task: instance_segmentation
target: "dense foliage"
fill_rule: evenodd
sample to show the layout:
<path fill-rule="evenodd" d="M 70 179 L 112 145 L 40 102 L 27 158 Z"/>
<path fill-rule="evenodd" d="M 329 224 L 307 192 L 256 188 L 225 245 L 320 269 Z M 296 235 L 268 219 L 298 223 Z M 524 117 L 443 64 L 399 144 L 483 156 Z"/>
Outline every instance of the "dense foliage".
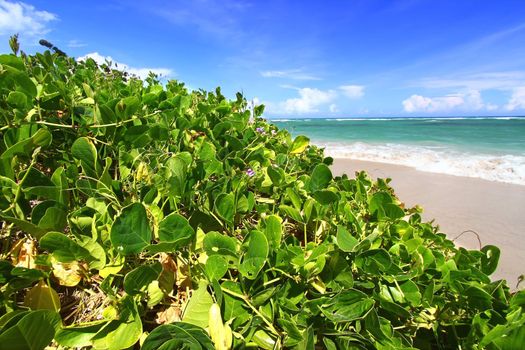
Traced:
<path fill-rule="evenodd" d="M 475 252 L 456 247 L 433 224 L 422 222 L 418 208 L 405 208 L 385 180 L 372 181 L 365 173 L 334 178 L 329 167 L 331 161 L 303 135 L 295 138 L 261 119 L 263 106 L 250 106 L 240 93 L 230 102 L 219 92 L 189 91 L 176 80 L 163 85 L 152 74 L 145 82 L 90 59 L 83 63 L 48 51 L 30 56 L 17 53 L 16 42 L 11 42 L 16 54 L 0 55 L 0 219 L 0 349 L 42 349 L 46 346 L 65 347 L 168 349 L 318 348 L 335 349 L 518 349 L 525 341 L 525 292 L 511 294 L 505 282 L 488 279 L 496 267 L 500 251 L 492 245 Z"/>

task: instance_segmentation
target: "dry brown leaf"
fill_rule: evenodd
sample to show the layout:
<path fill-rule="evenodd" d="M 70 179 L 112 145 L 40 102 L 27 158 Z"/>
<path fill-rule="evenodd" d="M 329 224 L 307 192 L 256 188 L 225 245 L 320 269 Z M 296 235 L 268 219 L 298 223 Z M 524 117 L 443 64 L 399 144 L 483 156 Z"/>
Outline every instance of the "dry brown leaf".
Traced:
<path fill-rule="evenodd" d="M 165 324 L 170 323 L 177 322 L 181 321 L 182 312 L 181 307 L 175 304 L 173 304 L 161 311 L 157 312 L 157 316 L 155 321 L 159 324 Z"/>
<path fill-rule="evenodd" d="M 191 278 L 190 279 L 189 267 L 182 260 L 178 258 L 177 261 L 177 276 L 176 281 L 179 288 L 180 289 L 184 290 L 189 289 L 191 289 L 192 285 Z"/>
<path fill-rule="evenodd" d="M 29 239 L 21 239 L 15 244 L 11 250 L 12 259 L 14 266 L 28 268 L 32 269 L 36 268 L 35 259 L 34 259 L 37 253 L 36 246 L 34 241 Z"/>
<path fill-rule="evenodd" d="M 159 259 L 161 263 L 162 267 L 162 271 L 158 279 L 159 283 L 159 286 L 164 293 L 168 295 L 172 292 L 176 280 L 177 274 L 177 265 L 171 256 L 165 253 L 161 253 Z"/>

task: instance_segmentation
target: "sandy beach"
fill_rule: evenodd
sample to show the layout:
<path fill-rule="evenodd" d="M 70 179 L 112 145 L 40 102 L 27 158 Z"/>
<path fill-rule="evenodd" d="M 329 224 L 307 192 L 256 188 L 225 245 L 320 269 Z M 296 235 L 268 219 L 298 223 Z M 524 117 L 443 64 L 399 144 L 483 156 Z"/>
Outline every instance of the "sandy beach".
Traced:
<path fill-rule="evenodd" d="M 392 178 L 391 184 L 400 199 L 408 206 L 420 205 L 424 209 L 423 218 L 429 221 L 434 219 L 442 231 L 452 240 L 464 231 L 471 230 L 478 232 L 482 245 L 494 244 L 501 249 L 501 256 L 498 268 L 492 276 L 493 279 L 506 279 L 513 290 L 520 275 L 525 274 L 525 186 L 483 180 L 476 178 L 455 176 L 419 171 L 409 167 L 390 164 L 339 158 L 334 160 L 332 168 L 334 175 L 348 174 L 353 175 L 355 171 L 366 170 L 374 178 Z M 471 233 L 466 233 L 454 241 L 459 245 L 469 249 L 480 249 L 477 237 Z M 525 281 L 519 288 L 525 288 Z"/>

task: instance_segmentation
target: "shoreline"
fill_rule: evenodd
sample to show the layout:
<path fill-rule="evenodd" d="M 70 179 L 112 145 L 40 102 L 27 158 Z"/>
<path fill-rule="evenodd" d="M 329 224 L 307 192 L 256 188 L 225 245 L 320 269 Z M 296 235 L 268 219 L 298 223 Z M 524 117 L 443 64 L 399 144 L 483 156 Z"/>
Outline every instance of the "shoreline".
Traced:
<path fill-rule="evenodd" d="M 331 168 L 334 175 L 341 175 L 345 173 L 351 178 L 356 171 L 366 170 L 372 178 L 392 178 L 391 184 L 400 200 L 410 207 L 418 205 L 423 208 L 422 218 L 426 221 L 436 220 L 434 222 L 449 239 L 454 239 L 463 232 L 471 230 L 477 233 L 483 245 L 494 245 L 500 248 L 501 254 L 498 268 L 491 277 L 495 280 L 506 279 L 510 288 L 515 289 L 519 276 L 525 273 L 525 268 L 522 262 L 525 261 L 525 186 L 481 179 L 420 171 L 404 165 L 356 160 L 349 158 L 335 158 Z M 479 243 L 475 234 L 465 233 L 454 242 L 467 249 L 479 249 Z M 525 287 L 522 282 L 520 289 Z"/>

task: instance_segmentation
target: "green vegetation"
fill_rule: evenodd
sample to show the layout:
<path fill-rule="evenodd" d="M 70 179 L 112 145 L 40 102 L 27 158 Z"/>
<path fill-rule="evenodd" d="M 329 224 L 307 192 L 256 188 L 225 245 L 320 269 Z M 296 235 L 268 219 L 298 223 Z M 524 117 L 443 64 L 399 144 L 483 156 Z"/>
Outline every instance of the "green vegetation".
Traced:
<path fill-rule="evenodd" d="M 292 140 L 290 134 L 262 120 L 263 106 L 250 107 L 240 93 L 230 102 L 219 92 L 187 91 L 181 83 L 172 80 L 164 86 L 152 75 L 144 82 L 105 65 L 99 66 L 92 60 L 82 62 L 48 51 L 34 55 L 0 55 L 0 180 L 1 184 L 0 207 L 0 349 L 42 349 L 49 344 L 59 347 L 170 349 L 288 348 L 305 349 L 519 349 L 525 342 L 525 291 L 512 294 L 504 281 L 491 282 L 488 276 L 496 269 L 500 250 L 490 245 L 477 252 L 455 247 L 434 225 L 422 222 L 419 209 L 403 207 L 386 180 L 373 181 L 364 173 L 334 178 L 329 167 L 331 161 L 303 135 Z"/>

